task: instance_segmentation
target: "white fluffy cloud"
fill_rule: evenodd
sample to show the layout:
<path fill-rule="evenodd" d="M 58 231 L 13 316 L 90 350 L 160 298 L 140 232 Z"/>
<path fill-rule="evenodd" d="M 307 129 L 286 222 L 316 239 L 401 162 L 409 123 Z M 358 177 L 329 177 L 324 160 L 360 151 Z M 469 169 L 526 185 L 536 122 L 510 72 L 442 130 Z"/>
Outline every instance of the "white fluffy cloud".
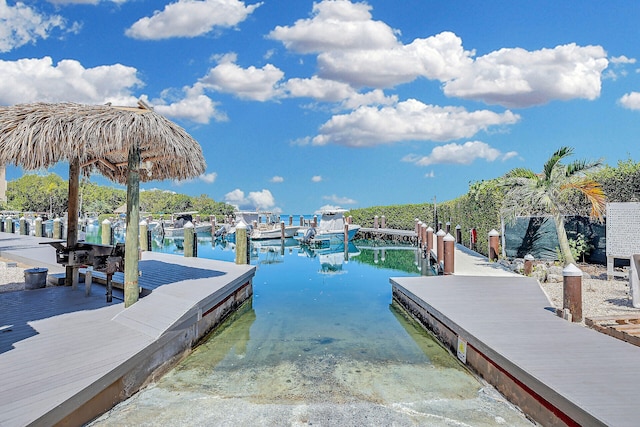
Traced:
<path fill-rule="evenodd" d="M 520 108 L 543 104 L 556 100 L 583 99 L 593 100 L 600 95 L 603 72 L 608 66 L 607 54 L 601 46 L 579 46 L 574 43 L 553 48 L 530 51 L 519 48 L 501 49 L 476 58 L 473 50 L 464 49 L 461 38 L 452 32 L 443 32 L 427 38 L 419 38 L 404 46 L 397 38 L 396 32 L 384 23 L 373 20 L 370 6 L 365 3 L 352 4 L 346 1 L 326 0 L 313 5 L 313 18 L 299 20 L 289 27 L 277 27 L 269 34 L 270 38 L 281 41 L 287 49 L 302 53 L 317 53 L 318 74 L 322 79 L 339 81 L 354 87 L 390 88 L 422 77 L 441 82 L 446 96 L 471 99 L 512 108 Z M 621 56 L 610 59 L 615 64 L 633 63 L 634 59 Z"/>
<path fill-rule="evenodd" d="M 531 52 L 520 48 L 499 50 L 478 58 L 457 77 L 444 83 L 445 95 L 478 100 L 491 104 L 498 104 L 510 107 L 526 107 L 548 103 L 553 100 L 566 100 L 580 98 L 592 100 L 600 96 L 602 73 L 608 65 L 606 53 L 601 46 L 589 46 L 583 47 L 572 44 L 558 46 L 552 49 L 543 49 Z"/>
<path fill-rule="evenodd" d="M 54 29 L 64 30 L 66 26 L 65 20 L 59 15 L 48 15 L 41 13 L 33 7 L 26 5 L 22 2 L 18 2 L 13 5 L 8 5 L 6 0 L 0 0 L 0 52 L 8 52 L 14 49 L 29 43 L 34 43 L 39 39 L 46 39 Z"/>
<path fill-rule="evenodd" d="M 506 160 L 518 154 L 514 152 L 503 153 L 483 142 L 477 141 L 469 141 L 461 145 L 454 143 L 444 145 L 433 148 L 432 152 L 427 156 L 408 155 L 402 160 L 413 163 L 419 166 L 427 166 L 435 164 L 455 164 L 468 165 L 472 163 L 477 159 L 483 159 L 489 162 L 492 162 L 499 159 Z M 433 170 L 429 176 L 433 178 Z"/>
<path fill-rule="evenodd" d="M 320 128 L 320 134 L 311 139 L 313 145 L 324 145 L 331 143 L 355 147 L 364 147 L 409 140 L 426 141 L 446 141 L 469 137 L 492 126 L 513 124 L 519 121 L 519 116 L 508 111 L 501 114 L 486 110 L 481 110 L 470 112 L 461 107 L 442 107 L 424 104 L 414 99 L 410 99 L 393 106 L 379 108 L 373 107 L 361 107 L 349 114 L 334 116 Z"/>
<path fill-rule="evenodd" d="M 0 104 L 9 105 L 20 103 L 40 101 L 45 102 L 54 102 L 67 101 L 92 104 L 111 102 L 115 104 L 126 105 L 135 105 L 137 98 L 132 95 L 132 90 L 141 85 L 136 69 L 119 64 L 98 66 L 93 68 L 86 68 L 79 62 L 75 60 L 63 60 L 54 65 L 51 57 L 46 57 L 39 59 L 22 59 L 15 61 L 0 61 Z"/>
<path fill-rule="evenodd" d="M 275 183 L 280 183 L 284 182 L 284 178 L 276 175 L 277 176 L 272 177 L 270 181 L 270 182 Z"/>
<path fill-rule="evenodd" d="M 170 91 L 164 91 L 161 98 L 152 101 L 155 111 L 170 118 L 189 120 L 197 123 L 208 124 L 212 118 L 219 122 L 223 122 L 229 120 L 225 113 L 218 110 L 218 104 L 203 93 L 204 89 L 201 84 L 197 84 L 192 87 L 183 88 L 183 97 L 168 102 L 165 98 L 176 98 L 170 95 Z"/>
<path fill-rule="evenodd" d="M 334 194 L 330 196 L 323 196 L 323 200 L 329 201 L 333 203 L 335 203 L 339 205 L 353 205 L 357 204 L 357 201 L 351 198 L 347 197 L 342 197 Z"/>
<path fill-rule="evenodd" d="M 619 99 L 619 103 L 624 107 L 628 109 L 635 110 L 640 110 L 640 92 L 631 92 L 624 95 Z"/>
<path fill-rule="evenodd" d="M 213 172 L 211 173 L 203 174 L 198 178 L 202 181 L 208 184 L 210 184 L 214 183 L 217 178 L 217 173 Z"/>
<path fill-rule="evenodd" d="M 262 3 L 246 6 L 244 2 L 236 0 L 179 0 L 166 6 L 162 11 L 155 11 L 152 17 L 145 17 L 137 21 L 125 32 L 127 36 L 138 39 L 156 40 L 177 37 L 196 37 L 210 32 L 216 27 L 232 27 L 245 20 Z"/>
<path fill-rule="evenodd" d="M 246 68 L 242 68 L 235 63 L 236 59 L 236 54 L 229 54 L 220 58 L 219 63 L 217 66 L 209 70 L 208 74 L 199 81 L 204 87 L 225 93 L 231 93 L 240 98 L 261 101 L 265 101 L 278 96 L 282 92 L 278 87 L 278 83 L 284 76 L 284 72 L 269 63 L 260 69 L 253 66 Z"/>
<path fill-rule="evenodd" d="M 381 21 L 373 21 L 370 11 L 372 7 L 364 3 L 354 3 L 344 0 L 332 0 L 314 3 L 312 12 L 314 16 L 309 19 L 297 20 L 293 26 L 277 26 L 267 37 L 281 41 L 287 48 L 300 53 L 322 52 L 330 50 L 353 49 L 367 49 L 390 48 L 398 43 L 393 30 Z"/>
<path fill-rule="evenodd" d="M 246 197 L 244 191 L 236 189 L 224 196 L 225 201 L 241 209 L 272 210 L 275 206 L 275 200 L 271 192 L 266 189 L 260 191 L 250 192 Z"/>
<path fill-rule="evenodd" d="M 312 176 L 311 181 L 315 183 L 321 182 L 323 180 L 322 176 L 318 175 L 314 175 L 316 176 Z"/>
<path fill-rule="evenodd" d="M 118 4 L 122 4 L 129 0 L 46 0 L 50 3 L 55 4 L 67 5 L 65 4 L 89 4 L 94 5 L 99 3 L 102 1 L 109 1 Z"/>
<path fill-rule="evenodd" d="M 346 82 L 357 87 L 364 86 L 381 88 L 392 87 L 398 84 L 410 82 L 421 76 L 430 79 L 445 81 L 458 77 L 462 71 L 471 65 L 473 52 L 465 51 L 460 38 L 451 32 L 444 32 L 437 35 L 423 39 L 416 39 L 410 44 L 372 50 L 359 49 L 323 52 L 318 57 L 319 74 L 323 77 Z"/>

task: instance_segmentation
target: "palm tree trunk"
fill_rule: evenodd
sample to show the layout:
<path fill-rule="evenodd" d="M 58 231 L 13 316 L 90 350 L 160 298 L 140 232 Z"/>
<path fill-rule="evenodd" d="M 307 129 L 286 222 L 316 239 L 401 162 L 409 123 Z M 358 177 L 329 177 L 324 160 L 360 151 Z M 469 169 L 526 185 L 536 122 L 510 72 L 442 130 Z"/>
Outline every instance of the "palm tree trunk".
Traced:
<path fill-rule="evenodd" d="M 564 222 L 564 217 L 558 214 L 557 213 L 554 217 L 555 224 L 561 253 L 564 259 L 564 265 L 575 264 L 576 262 L 571 252 L 568 238 L 566 232 Z"/>

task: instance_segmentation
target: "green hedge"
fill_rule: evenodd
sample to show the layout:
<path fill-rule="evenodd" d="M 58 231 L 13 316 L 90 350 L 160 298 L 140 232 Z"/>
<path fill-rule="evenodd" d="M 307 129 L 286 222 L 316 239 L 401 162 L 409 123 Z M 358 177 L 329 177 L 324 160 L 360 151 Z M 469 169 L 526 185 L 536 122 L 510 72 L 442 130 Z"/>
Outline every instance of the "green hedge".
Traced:
<path fill-rule="evenodd" d="M 469 245 L 469 231 L 472 227 L 476 228 L 478 234 L 477 251 L 488 256 L 488 234 L 493 228 L 501 233 L 500 208 L 505 195 L 498 185 L 498 179 L 491 180 L 472 183 L 467 194 L 453 200 L 437 204 L 438 219 L 444 224 L 450 220 L 453 235 L 455 226 L 460 224 L 463 234 L 463 241 L 465 245 Z M 374 215 L 385 216 L 387 228 L 413 230 L 415 226 L 414 222 L 416 218 L 432 226 L 434 222 L 434 208 L 433 203 L 384 206 L 379 206 L 352 210 L 347 214 L 352 216 L 354 223 L 367 227 L 373 227 Z M 607 166 L 589 176 L 601 184 L 609 202 L 640 202 L 640 163 L 629 159 L 618 163 L 617 167 Z M 589 210 L 585 210 L 579 214 L 587 215 Z M 584 199 L 582 205 L 586 206 Z"/>

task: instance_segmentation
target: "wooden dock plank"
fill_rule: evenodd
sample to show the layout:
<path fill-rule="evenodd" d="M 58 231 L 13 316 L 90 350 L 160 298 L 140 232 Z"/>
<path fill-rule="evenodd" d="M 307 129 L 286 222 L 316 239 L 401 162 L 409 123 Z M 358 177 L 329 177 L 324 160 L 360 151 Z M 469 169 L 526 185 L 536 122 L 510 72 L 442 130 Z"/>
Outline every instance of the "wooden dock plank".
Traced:
<path fill-rule="evenodd" d="M 122 301 L 105 302 L 105 288 L 99 285 L 92 286 L 88 298 L 82 285 L 76 290 L 62 286 L 0 294 L 0 408 L 0 426 L 21 426 L 37 421 L 41 424 L 53 424 L 75 407 L 88 401 L 113 381 L 146 359 L 165 343 L 176 346 L 171 329 L 185 327 L 180 322 L 197 317 L 193 314 L 208 309 L 211 303 L 237 289 L 253 277 L 255 267 L 211 260 L 184 258 L 167 254 L 145 253 L 140 263 L 142 285 L 149 283 L 150 293 L 125 310 Z M 56 251 L 27 236 L 6 236 L 0 232 L 0 254 L 9 259 L 18 252 L 17 257 L 26 261 L 31 247 L 32 253 L 41 256 L 42 250 Z"/>
<path fill-rule="evenodd" d="M 402 290 L 469 342 L 534 390 L 565 411 L 572 413 L 583 410 L 585 419 L 592 416 L 606 425 L 637 426 L 637 412 L 630 396 L 637 394 L 640 384 L 640 348 L 559 318 L 545 308 L 549 303 L 537 282 L 527 278 L 450 276 L 451 278 L 432 277 L 406 278 L 391 278 L 392 284 Z"/>

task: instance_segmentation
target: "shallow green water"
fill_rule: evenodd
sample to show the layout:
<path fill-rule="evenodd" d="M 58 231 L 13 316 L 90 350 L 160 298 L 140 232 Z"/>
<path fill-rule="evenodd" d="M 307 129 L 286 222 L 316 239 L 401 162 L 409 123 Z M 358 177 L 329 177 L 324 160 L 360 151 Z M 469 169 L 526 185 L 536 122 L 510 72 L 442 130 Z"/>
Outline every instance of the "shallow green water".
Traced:
<path fill-rule="evenodd" d="M 257 265 L 253 299 L 204 342 L 186 359 L 161 379 L 96 421 L 94 425 L 395 425 L 487 426 L 496 425 L 530 425 L 523 416 L 490 387 L 485 387 L 420 327 L 405 317 L 404 312 L 392 303 L 390 277 L 418 274 L 417 257 L 413 249 L 383 251 L 350 246 L 348 255 L 341 248 L 330 254 L 293 247 L 253 248 L 252 264 Z M 227 259 L 233 252 L 209 243 L 208 248 L 198 249 L 201 257 L 204 251 L 211 258 Z"/>

